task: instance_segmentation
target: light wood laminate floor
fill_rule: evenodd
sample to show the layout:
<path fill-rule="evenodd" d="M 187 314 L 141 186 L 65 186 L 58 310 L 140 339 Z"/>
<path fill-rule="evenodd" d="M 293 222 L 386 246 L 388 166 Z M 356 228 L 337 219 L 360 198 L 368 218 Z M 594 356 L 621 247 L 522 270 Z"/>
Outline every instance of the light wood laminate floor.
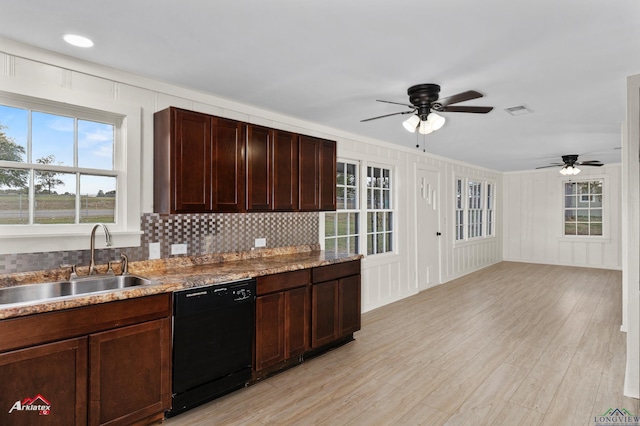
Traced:
<path fill-rule="evenodd" d="M 223 397 L 164 422 L 169 426 L 206 425 L 552 425 L 594 425 L 594 417 L 612 408 L 624 408 L 633 414 L 640 414 L 638 400 L 622 396 L 625 364 L 625 334 L 619 331 L 621 323 L 621 273 L 617 271 L 503 262 L 419 294 L 364 314 L 361 331 L 355 334 L 355 341 L 252 386 Z"/>

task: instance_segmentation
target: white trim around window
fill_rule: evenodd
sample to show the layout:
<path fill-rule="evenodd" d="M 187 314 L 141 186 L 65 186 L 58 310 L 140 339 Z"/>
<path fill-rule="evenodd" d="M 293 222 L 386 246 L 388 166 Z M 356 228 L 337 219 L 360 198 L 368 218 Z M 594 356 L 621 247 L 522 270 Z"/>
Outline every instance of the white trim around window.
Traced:
<path fill-rule="evenodd" d="M 64 98 L 53 95 L 47 100 L 0 91 L 0 103 L 6 105 L 34 109 L 55 114 L 65 114 L 74 116 L 109 117 L 117 123 L 114 156 L 114 169 L 110 172 L 88 169 L 98 175 L 105 174 L 116 177 L 117 183 L 116 192 L 118 197 L 116 202 L 115 223 L 107 225 L 112 235 L 112 247 L 128 247 L 140 245 L 141 147 L 141 112 L 139 108 L 111 100 L 89 99 L 76 100 L 74 106 L 67 103 Z M 32 253 L 54 251 L 89 249 L 89 236 L 93 223 L 80 223 L 71 225 L 34 224 L 30 225 L 0 225 L 0 254 Z M 104 247 L 104 239 L 96 238 L 96 247 Z M 67 171 L 64 166 L 55 166 L 56 171 Z M 5 167 L 11 167 L 12 163 L 4 161 L 1 165 Z"/>
<path fill-rule="evenodd" d="M 495 237 L 496 227 L 496 181 L 464 176 L 456 176 L 454 184 L 454 198 L 455 202 L 453 223 L 454 229 L 453 235 L 457 244 Z"/>
<path fill-rule="evenodd" d="M 609 178 L 607 174 L 587 175 L 581 178 L 576 176 L 569 177 L 561 177 L 560 182 L 561 187 L 560 192 L 562 197 L 561 204 L 561 220 L 560 239 L 566 241 L 608 241 L 610 237 L 610 194 L 608 186 Z M 600 228 L 601 234 L 587 234 L 579 230 L 581 227 L 585 229 Z M 590 189 L 592 182 L 601 184 L 597 190 L 586 189 L 586 197 L 580 186 L 585 185 Z M 576 234 L 566 234 L 567 226 L 571 226 L 570 222 L 575 222 Z M 576 192 L 572 194 L 567 193 L 567 184 L 573 186 Z M 572 215 L 571 210 L 576 210 L 571 220 L 567 223 L 567 215 Z"/>
<path fill-rule="evenodd" d="M 352 184 L 338 176 L 337 180 L 337 191 L 339 195 L 344 190 L 345 197 L 337 202 L 338 206 L 336 212 L 324 212 L 320 222 L 321 245 L 324 250 L 332 252 L 343 252 L 345 248 L 349 251 L 375 258 L 382 257 L 396 253 L 397 242 L 395 200 L 395 166 L 364 161 L 360 161 L 337 158 L 339 175 L 342 167 L 346 172 L 350 166 L 352 174 L 355 167 L 356 179 Z M 349 200 L 348 192 L 356 195 L 356 200 Z"/>

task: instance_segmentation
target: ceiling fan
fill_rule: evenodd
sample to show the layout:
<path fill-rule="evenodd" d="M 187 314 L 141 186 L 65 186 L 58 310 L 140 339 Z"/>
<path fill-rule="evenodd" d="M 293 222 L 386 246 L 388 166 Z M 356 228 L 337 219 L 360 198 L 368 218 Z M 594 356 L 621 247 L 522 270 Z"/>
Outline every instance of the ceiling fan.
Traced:
<path fill-rule="evenodd" d="M 548 168 L 562 166 L 560 173 L 563 175 L 577 175 L 581 170 L 576 166 L 588 166 L 599 167 L 605 165 L 598 160 L 592 160 L 580 162 L 578 160 L 579 155 L 563 155 L 562 157 L 563 163 L 553 163 L 547 166 L 537 167 L 536 169 Z"/>
<path fill-rule="evenodd" d="M 457 106 L 453 104 L 483 97 L 482 94 L 474 90 L 467 91 L 443 98 L 439 98 L 440 86 L 436 84 L 420 84 L 410 87 L 407 91 L 410 104 L 381 100 L 376 101 L 381 102 L 405 106 L 411 108 L 411 110 L 388 114 L 361 120 L 361 122 L 365 122 L 391 116 L 398 115 L 413 114 L 411 117 L 403 122 L 403 126 L 409 131 L 413 133 L 417 130 L 422 134 L 428 134 L 442 127 L 445 121 L 443 117 L 434 112 L 459 112 L 485 114 L 491 111 L 494 107 L 480 106 Z"/>

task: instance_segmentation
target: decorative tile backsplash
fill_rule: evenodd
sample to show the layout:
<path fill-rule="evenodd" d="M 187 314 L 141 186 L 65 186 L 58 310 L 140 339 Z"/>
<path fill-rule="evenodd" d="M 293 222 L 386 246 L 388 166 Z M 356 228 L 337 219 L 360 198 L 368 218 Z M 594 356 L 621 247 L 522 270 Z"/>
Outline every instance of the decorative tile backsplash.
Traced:
<path fill-rule="evenodd" d="M 161 258 L 176 257 L 170 255 L 172 244 L 187 244 L 187 257 L 204 254 L 247 251 L 254 247 L 254 239 L 264 237 L 268 248 L 317 244 L 319 231 L 319 214 L 315 212 L 279 212 L 277 213 L 232 213 L 168 215 L 153 213 L 144 213 L 141 218 L 141 246 L 137 247 L 96 250 L 96 263 L 101 265 L 113 260 L 118 260 L 121 252 L 126 254 L 131 262 L 149 259 L 149 243 L 160 243 Z M 41 270 L 58 268 L 62 264 L 88 265 L 90 260 L 90 250 L 69 251 L 0 255 L 0 274 Z"/>

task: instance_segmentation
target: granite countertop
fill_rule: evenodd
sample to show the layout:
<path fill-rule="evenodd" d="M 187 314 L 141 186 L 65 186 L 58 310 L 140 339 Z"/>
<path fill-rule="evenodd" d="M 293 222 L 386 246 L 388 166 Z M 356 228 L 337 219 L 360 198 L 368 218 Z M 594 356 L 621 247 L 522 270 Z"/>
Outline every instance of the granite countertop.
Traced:
<path fill-rule="evenodd" d="M 243 252 L 172 258 L 151 261 L 131 262 L 129 266 L 129 273 L 157 281 L 158 285 L 132 287 L 118 290 L 53 299 L 16 305 L 0 305 L 0 319 L 3 319 L 115 301 L 170 292 L 187 288 L 224 283 L 249 278 L 327 265 L 361 259 L 362 255 L 355 254 L 345 255 L 337 255 L 320 251 L 317 245 L 269 249 L 262 249 Z M 0 288 L 20 285 L 67 280 L 69 271 L 62 269 L 0 275 Z M 78 275 L 86 275 L 86 268 L 78 268 Z M 106 269 L 104 265 L 98 269 L 102 271 Z"/>

